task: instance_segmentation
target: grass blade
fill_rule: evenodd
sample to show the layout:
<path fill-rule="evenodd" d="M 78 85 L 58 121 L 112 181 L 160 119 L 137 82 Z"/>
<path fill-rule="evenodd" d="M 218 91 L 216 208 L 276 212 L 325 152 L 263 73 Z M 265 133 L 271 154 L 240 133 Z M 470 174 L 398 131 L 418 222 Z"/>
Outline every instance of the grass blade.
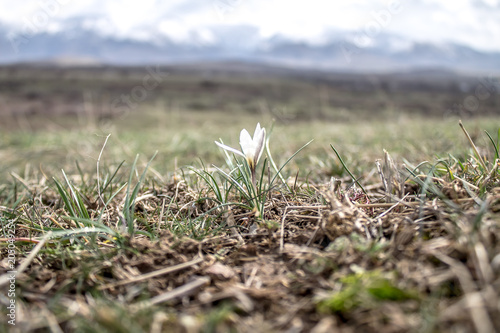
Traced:
<path fill-rule="evenodd" d="M 129 235 L 133 235 L 134 229 L 134 219 L 135 201 L 140 188 L 145 178 L 146 173 L 150 165 L 156 156 L 158 152 L 157 150 L 151 159 L 150 159 L 145 168 L 138 181 L 131 192 L 130 189 L 139 156 L 137 154 L 132 166 L 129 177 L 129 181 L 127 185 L 127 192 L 124 205 L 123 212 L 124 217 L 127 225 L 127 230 Z"/>
<path fill-rule="evenodd" d="M 369 195 L 368 194 L 358 180 L 352 173 L 346 165 L 345 163 L 336 149 L 330 143 L 330 147 L 332 148 L 340 162 L 344 168 L 348 173 L 352 179 L 361 189 L 365 195 Z"/>
<path fill-rule="evenodd" d="M 486 131 L 485 132 L 486 134 L 490 140 L 493 146 L 495 155 L 495 159 L 499 159 L 500 158 L 500 154 L 499 150 L 498 145 L 494 140 L 490 134 Z M 500 128 L 499 130 L 499 138 L 500 136 Z"/>
<path fill-rule="evenodd" d="M 272 178 L 271 183 L 272 184 L 273 184 L 277 176 L 280 175 L 280 177 L 285 185 L 286 185 L 288 190 L 291 191 L 286 183 L 286 182 L 281 175 L 281 172 L 286 165 L 301 151 L 314 141 L 315 140 L 311 140 L 308 142 L 300 148 L 293 154 L 292 154 L 290 158 L 288 158 L 282 166 L 276 171 L 278 173 Z M 274 165 L 272 161 L 273 166 L 274 168 Z"/>

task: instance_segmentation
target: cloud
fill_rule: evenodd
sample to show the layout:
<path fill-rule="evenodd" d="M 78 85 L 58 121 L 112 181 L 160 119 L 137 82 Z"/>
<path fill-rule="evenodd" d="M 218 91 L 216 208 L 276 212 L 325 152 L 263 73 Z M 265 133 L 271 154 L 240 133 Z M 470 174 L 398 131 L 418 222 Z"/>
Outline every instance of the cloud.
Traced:
<path fill-rule="evenodd" d="M 0 0 L 0 7 L 9 9 L 0 12 L 0 21 L 15 30 L 25 29 L 29 25 L 41 31 L 54 31 L 61 27 L 61 23 L 76 18 L 87 18 L 87 24 L 108 34 L 146 38 L 147 34 L 165 34 L 177 40 L 189 38 L 194 30 L 208 41 L 216 37 L 208 32 L 207 27 L 218 25 L 255 25 L 263 38 L 279 34 L 299 40 L 321 41 L 327 32 L 339 30 L 360 31 L 374 29 L 422 41 L 441 42 L 448 41 L 462 43 L 481 49 L 500 49 L 500 44 L 491 42 L 500 35 L 500 0 L 456 0 L 452 2 L 433 0 L 417 0 L 413 1 L 393 0 L 358 0 L 346 1 L 313 0 L 303 1 L 275 0 L 171 0 L 167 1 L 153 0 L 82 0 L 78 1 L 64 0 L 43 0 L 16 2 L 5 0 Z M 389 9 L 398 3 L 402 9 L 396 13 Z M 377 21 L 386 18 L 382 23 Z"/>
<path fill-rule="evenodd" d="M 492 1 L 488 4 L 483 1 L 460 0 L 452 2 L 448 2 L 433 0 L 420 0 L 405 4 L 405 14 L 395 18 L 394 27 L 393 31 L 402 30 L 409 36 L 418 40 L 425 41 L 436 42 L 447 41 L 461 43 L 485 50 L 500 50 L 500 45 L 494 45 L 491 41 L 496 39 L 500 32 L 500 8 L 496 7 L 491 7 Z"/>

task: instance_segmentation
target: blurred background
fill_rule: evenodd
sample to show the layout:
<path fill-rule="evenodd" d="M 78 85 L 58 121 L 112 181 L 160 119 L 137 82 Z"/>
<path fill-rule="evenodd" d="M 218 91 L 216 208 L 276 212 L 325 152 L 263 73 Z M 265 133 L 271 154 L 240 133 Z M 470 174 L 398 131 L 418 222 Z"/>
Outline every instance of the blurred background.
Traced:
<path fill-rule="evenodd" d="M 455 115 L 460 117 L 498 112 L 500 60 L 500 4 L 498 0 L 465 0 L 450 2 L 427 0 L 411 1 L 339 1 L 311 0 L 306 3 L 281 0 L 180 0 L 164 2 L 152 0 L 86 1 L 49 0 L 14 2 L 2 0 L 0 16 L 1 116 L 69 114 L 93 113 L 97 118 L 113 118 L 152 102 L 164 110 L 215 110 L 227 112 L 245 111 L 270 113 L 279 120 L 285 120 L 333 117 L 338 120 L 353 117 L 352 111 L 363 112 L 405 111 L 436 115 Z"/>
<path fill-rule="evenodd" d="M 403 1 L 397 0 L 375 1 L 340 1 L 310 0 L 305 3 L 280 0 L 177 0 L 165 2 L 152 0 L 138 2 L 129 0 L 82 1 L 50 0 L 13 2 L 0 1 L 4 9 L 0 14 L 0 63 L 34 62 L 64 65 L 131 65 L 234 61 L 278 65 L 285 67 L 348 72 L 389 72 L 420 69 L 437 69 L 467 73 L 498 73 L 500 61 L 500 6 L 498 0 L 463 0 L 451 2 L 432 0 Z"/>
<path fill-rule="evenodd" d="M 413 132 L 416 118 L 435 123 L 460 119 L 495 117 L 500 113 L 500 2 L 496 0 L 462 0 L 450 2 L 431 0 L 401 1 L 366 1 L 204 0 L 141 1 L 123 0 L 44 0 L 16 2 L 0 0 L 0 127 L 5 147 L 25 148 L 31 159 L 35 151 L 48 158 L 65 143 L 81 154 L 96 155 L 108 133 L 121 133 L 115 137 L 132 157 L 136 151 L 159 149 L 192 160 L 203 155 L 204 149 L 197 143 L 236 136 L 241 127 L 253 128 L 258 120 L 268 127 L 272 123 L 290 130 L 290 137 L 282 136 L 284 144 L 299 137 L 305 142 L 323 133 L 325 142 L 345 140 L 358 145 L 381 138 L 380 133 L 394 133 L 376 148 L 387 147 L 387 142 L 411 140 L 400 135 Z M 345 137 L 340 124 L 359 124 L 354 137 Z M 80 136 L 40 136 L 80 129 Z M 388 121 L 403 123 L 406 119 L 412 122 L 389 129 L 384 127 Z M 6 133 L 25 133 L 22 137 Z"/>

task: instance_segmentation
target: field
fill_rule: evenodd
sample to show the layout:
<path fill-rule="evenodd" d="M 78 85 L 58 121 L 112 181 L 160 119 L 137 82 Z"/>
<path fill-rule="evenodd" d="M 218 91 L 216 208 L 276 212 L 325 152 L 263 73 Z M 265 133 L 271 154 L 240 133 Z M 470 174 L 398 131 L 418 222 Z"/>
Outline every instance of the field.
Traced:
<path fill-rule="evenodd" d="M 0 222 L 4 233 L 0 237 L 0 296 L 1 310 L 0 331 L 25 332 L 500 332 L 500 159 L 500 89 L 497 79 L 459 76 L 441 71 L 379 75 L 311 73 L 231 63 L 141 68 L 67 68 L 13 66 L 0 68 Z M 257 122 L 266 129 L 266 143 L 255 169 L 241 156 L 219 148 L 214 141 L 239 149 L 240 130 L 247 129 L 252 136 Z"/>

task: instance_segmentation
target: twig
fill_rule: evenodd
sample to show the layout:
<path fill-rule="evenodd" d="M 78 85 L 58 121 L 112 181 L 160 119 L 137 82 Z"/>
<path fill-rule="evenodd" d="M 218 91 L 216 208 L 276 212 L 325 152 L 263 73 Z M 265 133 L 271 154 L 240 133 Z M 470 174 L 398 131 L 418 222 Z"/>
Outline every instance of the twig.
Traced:
<path fill-rule="evenodd" d="M 461 286 L 464 293 L 464 298 L 472 320 L 475 326 L 477 332 L 482 333 L 495 332 L 494 326 L 489 316 L 488 312 L 484 303 L 485 303 L 481 293 L 477 292 L 477 287 L 467 267 L 462 263 L 450 257 L 436 251 L 431 251 L 431 254 L 444 263 L 450 266 L 451 269 L 457 278 Z"/>
<path fill-rule="evenodd" d="M 154 297 L 149 300 L 143 301 L 132 305 L 132 309 L 137 311 L 154 305 L 166 302 L 178 298 L 191 295 L 195 292 L 200 288 L 210 282 L 210 277 L 197 277 L 192 281 L 171 291 L 164 293 Z"/>
<path fill-rule="evenodd" d="M 283 253 L 284 245 L 284 223 L 286 218 L 287 212 L 287 211 L 289 207 L 286 207 L 282 218 L 280 232 L 280 253 Z"/>
<path fill-rule="evenodd" d="M 17 180 L 20 182 L 28 189 L 30 188 L 29 184 L 16 173 L 14 172 L 9 173 Z"/>
<path fill-rule="evenodd" d="M 385 191 L 385 193 L 389 193 L 389 190 L 387 181 L 383 172 L 382 169 L 381 165 L 379 160 L 376 160 L 375 162 L 377 169 L 377 170 L 382 181 L 383 186 Z"/>
<path fill-rule="evenodd" d="M 52 235 L 52 231 L 49 231 L 30 253 L 23 261 L 14 272 L 16 276 L 22 273 L 28 266 L 33 260 L 44 245 L 47 240 Z M 9 282 L 12 276 L 12 273 L 8 273 L 1 276 L 0 277 L 0 287 L 1 287 Z"/>
<path fill-rule="evenodd" d="M 380 218 L 384 216 L 400 204 L 405 204 L 404 201 L 403 201 L 408 194 L 406 196 L 399 200 L 398 201 L 397 203 L 393 204 L 390 208 L 386 210 L 374 219 Z"/>
<path fill-rule="evenodd" d="M 420 202 L 397 202 L 395 203 L 380 203 L 364 204 L 354 203 L 355 206 L 359 208 L 385 208 L 400 205 L 405 205 L 410 207 L 417 206 L 421 204 Z"/>
<path fill-rule="evenodd" d="M 111 134 L 108 134 L 102 147 L 99 155 L 97 161 L 96 165 L 97 177 L 97 186 L 98 196 L 101 200 L 104 206 L 106 205 L 106 204 L 102 196 L 102 195 L 100 187 L 100 162 L 104 149 Z"/>
<path fill-rule="evenodd" d="M 290 214 L 289 217 L 305 219 L 318 220 L 322 218 L 319 216 L 306 215 L 294 214 Z"/>
<path fill-rule="evenodd" d="M 42 316 L 45 317 L 46 320 L 49 328 L 52 333 L 63 333 L 63 331 L 61 328 L 55 315 L 48 310 L 47 308 L 43 308 L 42 312 Z"/>
<path fill-rule="evenodd" d="M 203 258 L 200 257 L 184 263 L 169 267 L 164 268 L 159 270 L 134 277 L 130 279 L 106 284 L 98 287 L 99 290 L 108 289 L 128 284 L 143 281 L 155 277 L 163 275 L 172 273 L 195 265 L 202 262 Z"/>
<path fill-rule="evenodd" d="M 50 217 L 46 217 L 49 219 L 61 229 L 66 229 L 60 225 L 53 217 L 49 216 Z"/>
<path fill-rule="evenodd" d="M 15 211 L 12 209 L 4 206 L 0 206 L 0 211 L 9 212 L 7 213 L 12 213 Z"/>
<path fill-rule="evenodd" d="M 280 235 L 281 233 L 280 240 L 280 253 L 282 253 L 284 248 L 284 223 L 288 213 L 287 210 L 291 211 L 297 209 L 309 210 L 316 209 L 317 209 L 319 213 L 319 209 L 325 209 L 330 208 L 327 206 L 286 206 L 285 209 L 282 219 L 281 224 Z M 313 219 L 319 219 L 318 217 L 312 216 L 300 216 L 303 217 Z"/>
<path fill-rule="evenodd" d="M 231 231 L 232 234 L 238 238 L 238 241 L 243 242 L 244 242 L 243 238 L 240 234 L 236 228 L 236 224 L 233 212 L 232 212 L 231 208 L 228 208 L 228 209 L 224 215 L 224 217 L 228 226 L 230 227 Z"/>
<path fill-rule="evenodd" d="M 354 203 L 355 206 L 361 208 L 382 208 L 391 207 L 395 204 L 394 203 L 380 203 L 364 204 Z M 398 205 L 403 205 L 407 206 L 411 208 L 421 205 L 421 202 L 417 201 L 408 202 L 400 201 L 396 203 Z M 457 203 L 464 203 L 474 201 L 474 198 L 460 198 L 458 199 L 454 199 L 453 201 Z"/>
<path fill-rule="evenodd" d="M 467 131 L 460 120 L 459 121 L 459 125 L 465 134 L 473 149 L 476 154 L 479 161 L 484 170 L 487 170 L 485 163 L 480 155 L 478 150 L 471 138 Z"/>
<path fill-rule="evenodd" d="M 16 237 L 12 239 L 10 238 L 0 238 L 0 243 L 7 242 L 11 240 L 18 242 L 22 242 L 37 243 L 35 244 L 40 243 L 40 241 L 33 238 L 23 237 Z"/>

